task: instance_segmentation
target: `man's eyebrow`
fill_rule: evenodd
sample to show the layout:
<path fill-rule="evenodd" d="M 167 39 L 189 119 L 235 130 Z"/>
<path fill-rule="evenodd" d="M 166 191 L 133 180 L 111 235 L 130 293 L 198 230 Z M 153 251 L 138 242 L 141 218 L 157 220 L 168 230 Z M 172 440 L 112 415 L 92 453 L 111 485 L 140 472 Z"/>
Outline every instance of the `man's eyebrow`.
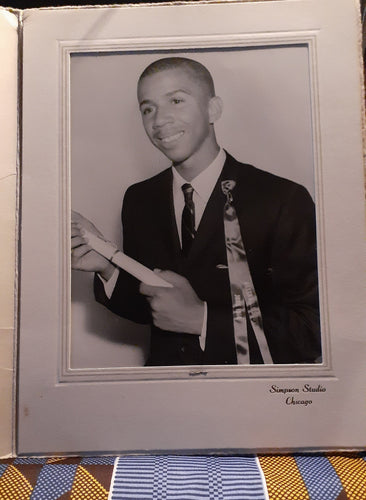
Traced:
<path fill-rule="evenodd" d="M 181 88 L 179 88 L 166 93 L 165 96 L 170 97 L 176 94 L 177 93 L 184 93 L 188 95 L 191 95 L 191 93 L 189 90 Z M 140 109 L 143 105 L 153 104 L 154 102 L 153 100 L 149 99 L 143 99 L 139 105 Z"/>
<path fill-rule="evenodd" d="M 146 99 L 142 101 L 139 104 L 140 109 L 141 107 L 146 104 L 150 104 L 154 101 L 152 101 L 148 99 Z"/>
<path fill-rule="evenodd" d="M 188 95 L 191 95 L 191 92 L 189 90 L 181 88 L 174 90 L 170 92 L 169 92 L 166 94 L 168 97 L 173 95 L 177 93 L 184 93 Z"/>

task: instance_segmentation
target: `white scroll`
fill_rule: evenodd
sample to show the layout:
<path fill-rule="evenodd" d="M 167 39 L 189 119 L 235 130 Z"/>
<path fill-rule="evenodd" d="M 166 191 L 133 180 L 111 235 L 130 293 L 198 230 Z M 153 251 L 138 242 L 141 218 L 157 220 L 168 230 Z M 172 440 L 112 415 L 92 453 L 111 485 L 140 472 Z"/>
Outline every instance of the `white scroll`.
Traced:
<path fill-rule="evenodd" d="M 173 285 L 164 280 L 150 269 L 131 258 L 118 249 L 113 243 L 104 240 L 88 230 L 84 228 L 82 228 L 81 232 L 88 245 L 94 250 L 106 258 L 118 267 L 128 272 L 142 282 L 151 286 L 168 287 L 173 287 Z"/>

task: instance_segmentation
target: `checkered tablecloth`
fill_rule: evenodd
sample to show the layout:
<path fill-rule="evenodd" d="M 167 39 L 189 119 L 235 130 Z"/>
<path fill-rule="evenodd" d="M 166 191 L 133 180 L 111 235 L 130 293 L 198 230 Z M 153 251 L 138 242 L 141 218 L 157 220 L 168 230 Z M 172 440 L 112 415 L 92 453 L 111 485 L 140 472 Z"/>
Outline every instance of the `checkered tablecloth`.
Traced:
<path fill-rule="evenodd" d="M 9 460 L 0 460 L 0 500 L 184 500 L 366 500 L 366 453 L 307 455 L 303 454 L 281 455 L 213 456 L 181 456 L 167 455 L 106 457 L 32 458 L 17 458 Z"/>

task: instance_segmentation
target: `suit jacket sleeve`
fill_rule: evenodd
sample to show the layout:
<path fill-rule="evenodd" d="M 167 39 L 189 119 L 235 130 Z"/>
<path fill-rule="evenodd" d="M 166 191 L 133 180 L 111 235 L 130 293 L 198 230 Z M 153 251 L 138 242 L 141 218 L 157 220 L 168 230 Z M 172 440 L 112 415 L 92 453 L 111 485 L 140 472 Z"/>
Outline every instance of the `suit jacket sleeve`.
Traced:
<path fill-rule="evenodd" d="M 95 275 L 94 284 L 94 291 L 96 300 L 104 305 L 114 313 L 125 318 L 141 324 L 151 322 L 151 318 L 150 309 L 146 300 L 139 292 L 139 288 L 140 282 L 130 274 L 120 269 L 119 276 L 112 295 L 110 299 L 106 296 L 103 284 L 99 278 Z M 122 219 L 124 251 L 128 256 L 138 260 L 137 246 L 135 241 L 134 232 L 134 214 L 133 205 L 130 201 L 130 190 L 127 190 L 124 200 L 122 212 Z"/>
<path fill-rule="evenodd" d="M 314 204 L 309 194 L 302 186 L 293 185 L 288 195 L 282 204 L 274 231 L 273 244 L 271 254 L 271 261 L 267 271 L 269 278 L 272 296 L 271 300 L 265 302 L 262 312 L 270 349 L 273 354 L 274 359 L 281 363 L 302 363 L 320 361 L 321 355 L 318 285 L 315 215 Z"/>

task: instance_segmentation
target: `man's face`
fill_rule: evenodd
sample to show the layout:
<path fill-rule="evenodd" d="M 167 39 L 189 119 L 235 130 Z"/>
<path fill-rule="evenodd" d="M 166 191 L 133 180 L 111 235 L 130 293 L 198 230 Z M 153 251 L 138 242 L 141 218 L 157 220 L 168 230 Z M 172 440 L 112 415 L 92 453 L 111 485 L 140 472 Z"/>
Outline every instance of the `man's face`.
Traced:
<path fill-rule="evenodd" d="M 204 85 L 199 82 L 189 70 L 178 68 L 171 68 L 143 78 L 138 89 L 138 96 L 143 123 L 146 132 L 152 143 L 168 157 L 175 164 L 181 164 L 193 156 L 198 155 L 212 142 L 213 127 L 210 123 L 209 110 L 210 97 Z"/>

